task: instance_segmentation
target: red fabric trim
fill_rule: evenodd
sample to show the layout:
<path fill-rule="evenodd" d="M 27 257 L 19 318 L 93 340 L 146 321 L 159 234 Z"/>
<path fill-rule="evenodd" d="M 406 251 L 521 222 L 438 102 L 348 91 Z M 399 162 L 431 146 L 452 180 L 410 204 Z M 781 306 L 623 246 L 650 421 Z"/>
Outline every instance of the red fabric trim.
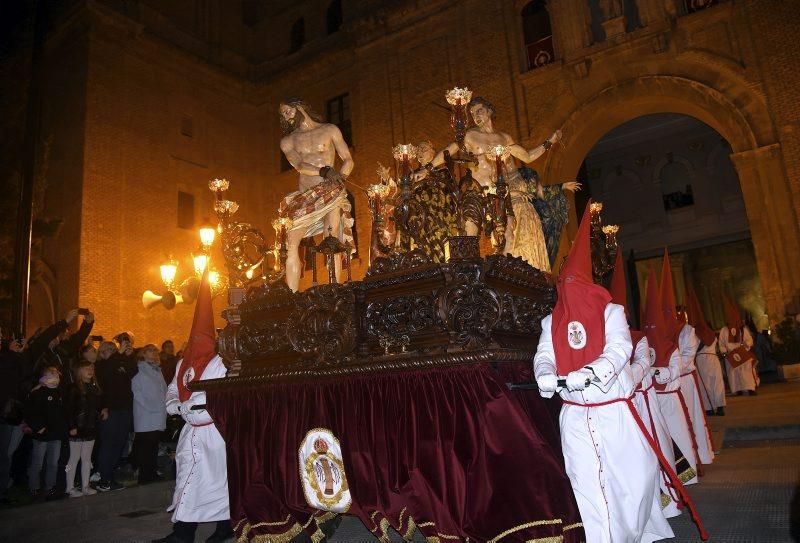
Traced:
<path fill-rule="evenodd" d="M 213 422 L 213 421 L 208 423 L 196 425 L 194 424 L 192 424 L 190 425 L 196 428 L 208 426 L 214 423 Z"/>

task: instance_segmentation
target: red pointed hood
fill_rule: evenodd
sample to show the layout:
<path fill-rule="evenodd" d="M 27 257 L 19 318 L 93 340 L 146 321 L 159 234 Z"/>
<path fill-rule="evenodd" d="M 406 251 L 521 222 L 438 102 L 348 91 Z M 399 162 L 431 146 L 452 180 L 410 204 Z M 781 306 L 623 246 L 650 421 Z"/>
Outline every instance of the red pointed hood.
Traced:
<path fill-rule="evenodd" d="M 723 300 L 725 319 L 725 325 L 727 326 L 732 337 L 736 342 L 740 342 L 742 340 L 737 336 L 743 327 L 743 320 L 738 307 L 727 295 L 723 295 Z"/>
<path fill-rule="evenodd" d="M 213 316 L 212 295 L 208 277 L 208 266 L 206 266 L 200 284 L 191 332 L 186 349 L 185 349 L 178 379 L 179 398 L 181 402 L 187 401 L 191 395 L 191 391 L 187 388 L 187 384 L 192 381 L 200 380 L 203 371 L 216 354 L 216 340 Z"/>
<path fill-rule="evenodd" d="M 589 202 L 586 207 L 578 232 L 567 259 L 559 275 L 557 283 L 557 301 L 552 314 L 551 332 L 558 374 L 565 375 L 594 361 L 602 354 L 605 344 L 605 308 L 612 299 L 607 289 L 593 283 L 591 256 Z"/>
<path fill-rule="evenodd" d="M 672 326 L 676 338 L 686 322 L 678 318 L 676 308 L 676 304 L 669 256 L 667 248 L 665 246 L 662 264 L 662 271 L 660 287 L 660 294 L 662 306 L 664 314 L 664 322 L 667 327 Z"/>
<path fill-rule="evenodd" d="M 691 288 L 687 290 L 687 312 L 690 325 L 694 327 L 696 333 L 704 345 L 711 346 L 716 338 L 714 331 L 709 327 L 695 291 Z"/>
<path fill-rule="evenodd" d="M 655 355 L 654 367 L 667 367 L 672 354 L 677 347 L 674 337 L 674 326 L 671 321 L 668 326 L 664 321 L 664 312 L 655 271 L 651 268 L 648 276 L 645 306 L 643 321 L 643 330 L 647 336 L 650 347 L 654 349 Z"/>
<path fill-rule="evenodd" d="M 628 314 L 627 301 L 627 282 L 622 257 L 621 250 L 617 251 L 613 273 L 609 287 L 609 291 L 613 303 L 621 305 L 625 309 L 626 315 Z"/>

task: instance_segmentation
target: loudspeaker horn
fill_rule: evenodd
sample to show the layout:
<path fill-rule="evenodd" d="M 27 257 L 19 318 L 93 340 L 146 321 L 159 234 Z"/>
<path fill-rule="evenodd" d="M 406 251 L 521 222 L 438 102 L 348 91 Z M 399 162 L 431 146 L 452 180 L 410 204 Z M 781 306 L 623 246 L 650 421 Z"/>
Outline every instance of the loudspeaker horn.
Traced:
<path fill-rule="evenodd" d="M 156 306 L 160 302 L 165 308 L 169 310 L 173 309 L 176 305 L 184 302 L 183 296 L 179 293 L 167 291 L 161 296 L 156 294 L 149 290 L 143 293 L 142 300 L 143 305 L 146 309 L 150 309 Z"/>

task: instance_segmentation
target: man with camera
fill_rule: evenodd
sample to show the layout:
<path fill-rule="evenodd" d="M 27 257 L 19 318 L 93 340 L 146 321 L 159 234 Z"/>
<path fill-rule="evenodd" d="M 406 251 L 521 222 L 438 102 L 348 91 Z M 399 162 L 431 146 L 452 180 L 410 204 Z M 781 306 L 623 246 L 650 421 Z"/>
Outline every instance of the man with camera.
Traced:
<path fill-rule="evenodd" d="M 130 382 L 138 372 L 138 366 L 134 355 L 133 336 L 130 332 L 123 332 L 114 337 L 118 345 L 118 349 L 105 359 L 103 347 L 96 365 L 96 376 L 102 395 L 101 407 L 108 410 L 108 417 L 100 422 L 100 439 L 98 453 L 98 467 L 101 478 L 96 487 L 98 491 L 103 492 L 125 488 L 114 480 L 114 471 L 121 457 L 132 427 L 133 394 Z"/>

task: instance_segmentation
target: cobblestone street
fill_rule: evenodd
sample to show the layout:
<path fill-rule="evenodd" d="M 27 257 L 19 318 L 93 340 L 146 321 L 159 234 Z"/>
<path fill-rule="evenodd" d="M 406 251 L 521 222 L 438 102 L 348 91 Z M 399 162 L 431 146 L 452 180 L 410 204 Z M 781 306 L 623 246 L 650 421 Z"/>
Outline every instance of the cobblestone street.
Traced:
<path fill-rule="evenodd" d="M 774 543 L 800 540 L 800 408 L 800 382 L 763 385 L 757 397 L 728 397 L 728 416 L 710 418 L 716 444 L 722 443 L 721 452 L 713 465 L 706 468 L 706 474 L 701 483 L 690 488 L 690 492 L 698 507 L 713 543 Z M 162 483 L 89 497 L 21 507 L 0 512 L 0 541 L 16 542 L 33 541 L 82 542 L 140 542 L 163 536 L 171 530 L 169 516 L 164 510 L 170 499 L 172 483 Z M 330 543 L 370 543 L 375 541 L 357 519 L 346 518 Z M 673 541 L 682 543 L 700 541 L 688 513 L 671 521 L 676 537 Z M 204 540 L 214 527 L 205 524 L 198 532 L 198 541 Z"/>

